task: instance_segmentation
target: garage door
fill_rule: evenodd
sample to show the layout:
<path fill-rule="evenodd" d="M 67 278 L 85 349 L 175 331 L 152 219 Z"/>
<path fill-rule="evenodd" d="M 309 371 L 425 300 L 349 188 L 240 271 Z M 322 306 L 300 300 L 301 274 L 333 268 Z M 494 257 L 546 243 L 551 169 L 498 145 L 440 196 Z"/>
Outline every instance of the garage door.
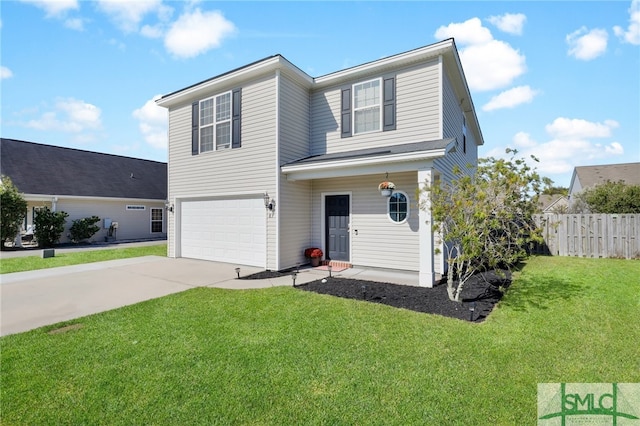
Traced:
<path fill-rule="evenodd" d="M 266 234 L 265 209 L 263 199 L 248 199 L 226 199 L 187 201 L 181 204 L 181 257 L 241 264 L 262 267 L 266 267 Z"/>

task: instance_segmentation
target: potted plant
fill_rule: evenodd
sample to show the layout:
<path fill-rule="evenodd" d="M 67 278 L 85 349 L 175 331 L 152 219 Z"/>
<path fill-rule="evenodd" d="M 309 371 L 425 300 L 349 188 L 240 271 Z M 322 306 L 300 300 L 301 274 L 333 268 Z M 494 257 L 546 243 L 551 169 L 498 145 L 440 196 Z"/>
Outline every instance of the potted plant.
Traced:
<path fill-rule="evenodd" d="M 322 250 L 320 248 L 312 247 L 311 248 L 307 248 L 304 252 L 305 257 L 309 259 L 312 266 L 315 267 L 319 266 L 320 262 L 321 257 L 322 258 L 323 254 Z"/>
<path fill-rule="evenodd" d="M 387 197 L 391 196 L 392 193 L 395 188 L 395 184 L 392 182 L 388 181 L 384 181 L 379 184 L 378 189 L 380 191 L 381 195 Z"/>

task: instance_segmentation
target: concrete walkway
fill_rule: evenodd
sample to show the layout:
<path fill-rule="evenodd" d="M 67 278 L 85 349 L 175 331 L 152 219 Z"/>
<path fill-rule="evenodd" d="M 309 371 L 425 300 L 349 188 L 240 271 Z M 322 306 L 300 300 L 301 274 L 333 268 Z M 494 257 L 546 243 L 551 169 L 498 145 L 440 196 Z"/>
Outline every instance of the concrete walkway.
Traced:
<path fill-rule="evenodd" d="M 183 291 L 194 287 L 213 287 L 229 289 L 253 289 L 277 286 L 290 286 L 294 283 L 290 275 L 262 280 L 238 280 L 235 269 L 239 266 L 241 276 L 246 276 L 263 270 L 260 268 L 182 258 L 175 259 L 155 256 L 142 257 L 0 275 L 0 335 L 4 336 L 125 306 Z M 418 279 L 417 273 L 351 268 L 331 275 L 338 277 L 352 278 L 412 285 L 417 285 Z M 297 285 L 327 277 L 329 271 L 309 268 L 300 270 L 296 279 Z"/>

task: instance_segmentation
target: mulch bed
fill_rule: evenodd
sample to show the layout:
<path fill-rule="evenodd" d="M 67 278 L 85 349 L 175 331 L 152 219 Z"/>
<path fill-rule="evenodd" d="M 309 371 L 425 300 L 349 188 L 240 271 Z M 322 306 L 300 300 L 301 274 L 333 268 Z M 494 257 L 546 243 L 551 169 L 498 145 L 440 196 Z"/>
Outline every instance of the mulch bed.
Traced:
<path fill-rule="evenodd" d="M 419 312 L 441 315 L 466 321 L 481 322 L 489 315 L 511 282 L 511 274 L 507 271 L 490 271 L 477 274 L 468 280 L 462 292 L 461 303 L 451 301 L 448 296 L 446 282 L 444 281 L 430 288 L 334 277 L 326 279 L 326 283 L 319 280 L 296 286 L 297 289 L 346 298 L 378 303 Z M 263 279 L 286 275 L 290 275 L 290 271 L 264 271 L 242 279 Z"/>

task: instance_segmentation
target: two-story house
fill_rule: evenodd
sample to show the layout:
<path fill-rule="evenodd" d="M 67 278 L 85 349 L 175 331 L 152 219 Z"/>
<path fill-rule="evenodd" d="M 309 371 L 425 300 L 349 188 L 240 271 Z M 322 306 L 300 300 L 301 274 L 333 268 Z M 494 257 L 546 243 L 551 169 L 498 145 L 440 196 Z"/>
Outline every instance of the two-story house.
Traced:
<path fill-rule="evenodd" d="M 484 143 L 454 41 L 451 39 L 315 78 L 309 76 L 280 55 L 275 55 L 166 95 L 156 102 L 169 110 L 169 202 L 171 206 L 168 221 L 169 256 L 195 258 L 281 270 L 305 262 L 303 249 L 314 246 L 322 248 L 325 260 L 366 267 L 419 271 L 420 285 L 433 286 L 435 274 L 444 272 L 443 261 L 435 249 L 442 242 L 433 234 L 429 211 L 419 207 L 417 188 L 451 178 L 453 165 L 477 164 L 477 148 Z M 391 196 L 382 196 L 377 186 L 384 181 L 392 181 L 396 186 Z"/>

